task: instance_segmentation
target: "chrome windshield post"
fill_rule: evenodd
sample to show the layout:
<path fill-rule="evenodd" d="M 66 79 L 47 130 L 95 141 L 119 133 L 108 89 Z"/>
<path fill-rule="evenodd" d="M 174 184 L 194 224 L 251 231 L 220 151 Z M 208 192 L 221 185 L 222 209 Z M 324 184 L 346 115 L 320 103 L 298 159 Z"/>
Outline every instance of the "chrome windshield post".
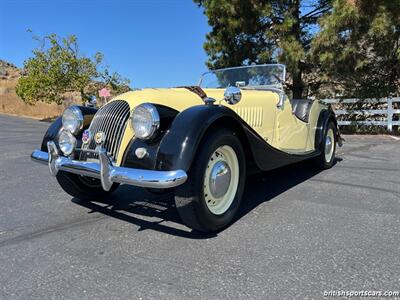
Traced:
<path fill-rule="evenodd" d="M 284 108 L 285 94 L 283 90 L 278 92 L 277 93 L 279 97 L 279 100 L 277 104 L 277 108 L 281 109 L 282 111 Z"/>

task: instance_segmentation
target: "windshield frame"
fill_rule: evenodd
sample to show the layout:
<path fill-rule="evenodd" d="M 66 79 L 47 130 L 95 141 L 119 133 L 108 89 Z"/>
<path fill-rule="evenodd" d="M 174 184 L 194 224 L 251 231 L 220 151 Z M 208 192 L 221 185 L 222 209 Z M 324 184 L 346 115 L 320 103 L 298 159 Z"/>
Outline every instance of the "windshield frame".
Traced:
<path fill-rule="evenodd" d="M 242 66 L 232 67 L 223 68 L 212 70 L 207 71 L 201 74 L 201 76 L 198 82 L 198 85 L 200 88 L 203 81 L 205 75 L 222 71 L 237 69 L 251 68 L 264 67 L 279 67 L 283 68 L 283 78 L 281 82 L 282 86 L 286 79 L 286 65 L 278 63 L 273 63 L 275 64 L 259 64 Z M 257 88 L 248 87 L 243 88 L 246 89 L 255 89 Z M 264 88 L 260 87 L 259 89 L 261 90 Z M 268 89 L 267 86 L 266 89 Z"/>

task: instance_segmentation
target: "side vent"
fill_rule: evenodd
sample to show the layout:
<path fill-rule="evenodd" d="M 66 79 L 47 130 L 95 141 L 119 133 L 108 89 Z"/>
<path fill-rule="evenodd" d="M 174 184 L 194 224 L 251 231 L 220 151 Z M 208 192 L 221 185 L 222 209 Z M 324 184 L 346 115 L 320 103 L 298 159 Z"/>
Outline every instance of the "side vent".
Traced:
<path fill-rule="evenodd" d="M 239 107 L 237 108 L 232 108 L 239 116 L 251 126 L 254 127 L 262 127 L 263 123 L 263 108 L 261 107 Z"/>

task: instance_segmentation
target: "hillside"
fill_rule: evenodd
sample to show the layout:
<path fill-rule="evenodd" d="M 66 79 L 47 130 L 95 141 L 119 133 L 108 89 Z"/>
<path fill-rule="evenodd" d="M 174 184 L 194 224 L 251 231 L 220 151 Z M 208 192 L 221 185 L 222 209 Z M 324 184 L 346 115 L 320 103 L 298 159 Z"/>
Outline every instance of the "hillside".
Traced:
<path fill-rule="evenodd" d="M 22 99 L 18 97 L 15 91 L 15 87 L 21 74 L 21 70 L 11 63 L 5 61 L 0 59 L 0 113 L 12 114 L 13 115 L 26 116 L 41 119 L 50 119 L 61 114 L 64 109 L 64 105 L 48 104 L 39 102 L 33 106 L 25 104 Z M 79 98 L 75 95 L 71 93 L 69 102 L 78 102 Z"/>

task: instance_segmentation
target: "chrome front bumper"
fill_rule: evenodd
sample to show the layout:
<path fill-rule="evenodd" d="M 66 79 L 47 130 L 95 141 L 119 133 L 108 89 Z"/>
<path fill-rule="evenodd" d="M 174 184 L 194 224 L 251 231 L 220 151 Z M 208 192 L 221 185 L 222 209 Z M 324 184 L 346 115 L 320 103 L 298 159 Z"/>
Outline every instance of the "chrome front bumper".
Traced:
<path fill-rule="evenodd" d="M 54 142 L 50 141 L 47 144 L 48 152 L 37 150 L 33 151 L 31 155 L 32 160 L 40 163 L 47 164 L 51 175 L 56 176 L 59 170 L 95 178 L 100 179 L 103 189 L 109 191 L 113 183 L 118 183 L 131 185 L 140 187 L 157 188 L 170 188 L 178 186 L 184 183 L 187 178 L 186 172 L 182 170 L 166 171 L 147 170 L 113 166 L 110 159 L 107 154 L 105 149 L 100 148 L 97 152 L 99 156 L 99 163 L 73 160 L 67 157 L 60 156 L 57 148 Z"/>

